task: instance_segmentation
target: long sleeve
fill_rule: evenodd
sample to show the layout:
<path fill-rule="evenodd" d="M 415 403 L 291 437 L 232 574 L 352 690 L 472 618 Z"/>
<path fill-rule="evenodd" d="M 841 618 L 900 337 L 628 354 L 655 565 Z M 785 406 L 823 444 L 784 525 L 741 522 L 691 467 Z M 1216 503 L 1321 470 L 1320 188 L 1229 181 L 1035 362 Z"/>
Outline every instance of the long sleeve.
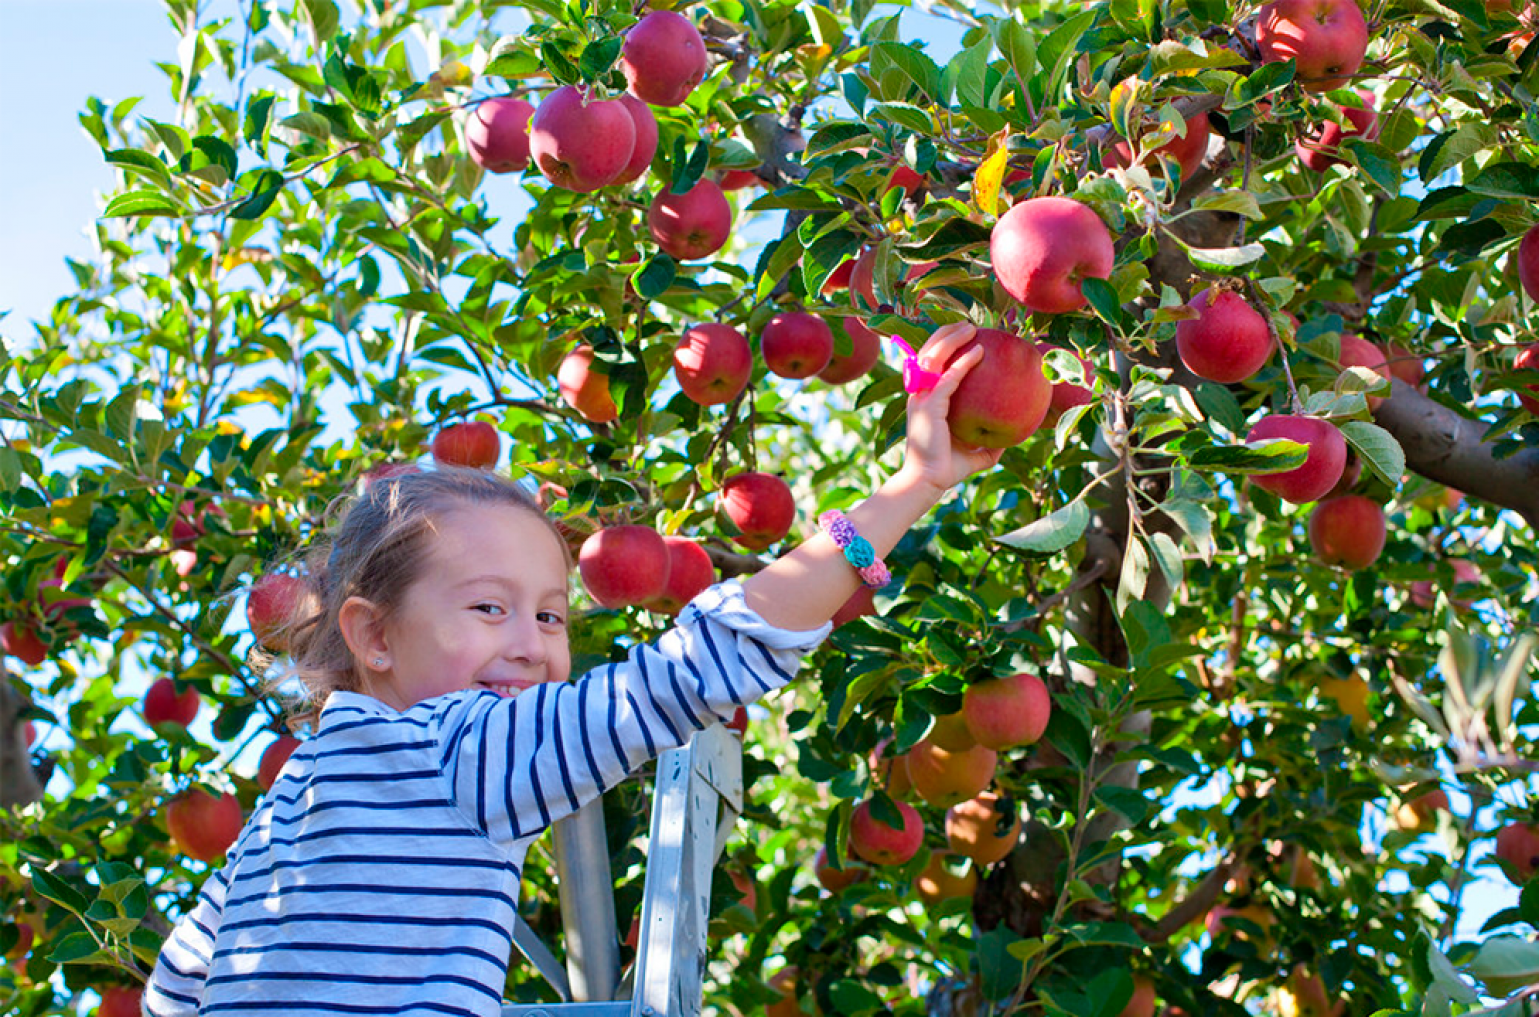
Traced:
<path fill-rule="evenodd" d="M 438 716 L 442 766 L 458 810 L 495 841 L 505 845 L 537 832 L 590 801 L 660 752 L 686 743 L 695 731 L 729 718 L 732 711 L 793 680 L 802 656 L 824 639 L 830 626 L 801 633 L 772 627 L 745 605 L 740 584 L 726 583 L 709 588 L 682 611 L 677 624 L 654 643 L 635 646 L 624 661 L 597 668 L 573 683 L 539 686 L 509 700 L 489 694 L 461 697 Z"/>
<path fill-rule="evenodd" d="M 195 907 L 181 918 L 164 944 L 143 995 L 142 1008 L 147 1017 L 177 1017 L 197 1014 L 214 948 L 214 941 L 220 926 L 228 884 L 225 870 L 214 872 L 205 882 Z"/>

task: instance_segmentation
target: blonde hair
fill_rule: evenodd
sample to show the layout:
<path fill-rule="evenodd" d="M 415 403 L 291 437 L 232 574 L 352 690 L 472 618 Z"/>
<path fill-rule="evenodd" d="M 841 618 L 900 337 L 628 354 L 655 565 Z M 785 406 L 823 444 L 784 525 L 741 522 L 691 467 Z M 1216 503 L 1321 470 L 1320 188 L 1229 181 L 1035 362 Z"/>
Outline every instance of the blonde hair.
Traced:
<path fill-rule="evenodd" d="M 332 507 L 338 518 L 329 535 L 314 542 L 301 556 L 303 572 L 314 596 L 306 599 L 309 614 L 292 620 L 285 643 L 291 663 L 278 680 L 297 677 L 305 692 L 300 700 L 287 704 L 292 724 L 314 723 L 328 696 L 335 691 L 362 691 L 360 667 L 343 636 L 338 618 L 342 605 L 354 595 L 373 602 L 388 621 L 398 609 L 409 586 L 420 576 L 436 523 L 455 508 L 473 505 L 505 505 L 530 512 L 544 522 L 561 548 L 568 570 L 572 567 L 571 552 L 553 520 L 546 515 L 532 495 L 510 479 L 480 470 L 441 466 L 434 469 L 404 472 L 367 482 L 361 493 Z"/>

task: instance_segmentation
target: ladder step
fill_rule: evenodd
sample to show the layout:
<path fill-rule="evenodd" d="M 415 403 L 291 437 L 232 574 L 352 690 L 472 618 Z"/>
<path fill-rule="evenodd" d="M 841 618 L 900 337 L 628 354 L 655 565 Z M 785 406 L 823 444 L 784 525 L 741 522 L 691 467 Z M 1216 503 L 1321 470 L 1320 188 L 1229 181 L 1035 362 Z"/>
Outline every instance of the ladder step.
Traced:
<path fill-rule="evenodd" d="M 553 1004 L 505 1004 L 501 1012 L 501 1017 L 627 1017 L 631 1008 L 631 1001 L 614 1001 L 612 1002 L 576 1002 Z"/>

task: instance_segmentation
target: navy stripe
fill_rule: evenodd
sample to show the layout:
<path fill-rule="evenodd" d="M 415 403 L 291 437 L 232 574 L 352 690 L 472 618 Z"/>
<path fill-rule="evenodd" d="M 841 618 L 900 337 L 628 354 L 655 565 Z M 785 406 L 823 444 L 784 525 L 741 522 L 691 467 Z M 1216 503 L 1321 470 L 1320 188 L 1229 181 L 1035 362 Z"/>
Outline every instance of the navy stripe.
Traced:
<path fill-rule="evenodd" d="M 765 663 L 783 682 L 788 683 L 794 679 L 794 674 L 785 670 L 778 664 L 769 648 L 758 642 L 752 642 L 751 646 L 758 651 L 763 658 Z"/>
<path fill-rule="evenodd" d="M 592 786 L 596 789 L 606 789 L 606 783 L 598 766 L 594 753 L 589 724 L 583 724 L 578 727 L 584 759 L 587 765 Z M 588 693 L 594 683 L 585 682 L 577 686 L 578 710 L 579 716 L 588 717 Z"/>
<path fill-rule="evenodd" d="M 202 972 L 192 971 L 185 971 L 176 966 L 168 957 L 162 957 L 161 962 L 162 966 L 178 977 L 185 978 L 193 978 L 201 976 Z M 206 968 L 208 961 L 203 961 Z"/>
<path fill-rule="evenodd" d="M 673 667 L 667 668 L 670 685 L 693 726 L 697 729 L 702 729 L 709 725 L 702 721 L 690 704 L 689 699 L 680 683 L 677 669 Z M 681 744 L 688 739 L 680 737 Z"/>
<path fill-rule="evenodd" d="M 170 990 L 160 986 L 155 986 L 160 995 L 168 999 L 196 1008 L 200 1001 L 198 997 L 170 991 Z M 158 1013 L 153 1010 L 148 1010 L 152 1015 Z M 147 1007 L 147 1003 L 141 1003 Z"/>
<path fill-rule="evenodd" d="M 581 805 L 574 790 L 565 743 L 564 732 L 566 724 L 553 724 L 553 749 L 565 792 L 567 796 L 569 810 L 574 813 Z M 570 700 L 570 696 L 562 696 L 558 694 L 553 697 L 557 700 L 556 711 L 563 710 L 563 700 Z M 574 718 L 576 727 L 580 730 L 583 726 L 584 715 L 577 713 Z"/>
<path fill-rule="evenodd" d="M 605 684 L 605 689 L 608 694 L 608 708 L 607 723 L 611 746 L 616 758 L 627 772 L 634 768 L 620 738 L 618 714 L 619 700 L 615 687 L 615 666 L 610 664 L 608 680 Z"/>
<path fill-rule="evenodd" d="M 544 730 L 545 712 L 537 710 L 535 714 L 535 736 L 533 749 L 528 754 L 528 770 L 530 777 L 531 792 L 539 811 L 540 823 L 538 829 L 542 830 L 550 826 L 551 820 L 541 777 L 541 755 L 545 740 Z M 545 692 L 548 686 L 543 684 L 537 691 L 537 705 L 543 705 Z M 509 764 L 511 773 L 512 756 L 510 740 Z"/>
<path fill-rule="evenodd" d="M 317 981 L 386 986 L 452 984 L 474 989 L 481 994 L 500 1000 L 500 995 L 477 981 L 455 975 L 435 975 L 426 977 L 347 974 L 336 972 L 279 972 L 265 971 L 260 975 L 263 982 L 313 982 Z M 243 973 L 209 977 L 205 984 L 209 986 L 234 982 L 250 982 L 251 975 Z"/>
<path fill-rule="evenodd" d="M 638 657 L 638 665 L 642 667 L 644 680 L 648 689 L 653 690 L 652 702 L 656 713 L 670 735 L 672 745 L 681 745 L 686 740 L 671 718 L 666 710 L 662 709 L 659 701 L 661 697 L 661 682 L 655 681 L 652 675 L 648 673 L 642 659 Z M 673 689 L 675 699 L 682 706 L 682 701 L 678 699 L 678 692 L 676 684 Z M 665 666 L 665 674 L 669 670 Z"/>
<path fill-rule="evenodd" d="M 418 751 L 434 747 L 435 743 L 431 738 L 426 740 L 404 741 L 379 745 L 369 744 L 330 749 L 316 753 L 310 758 L 317 759 L 351 756 L 371 756 L 398 752 Z"/>
<path fill-rule="evenodd" d="M 516 903 L 507 895 L 499 892 L 465 888 L 446 888 L 390 886 L 377 883 L 332 883 L 328 884 L 309 884 L 286 887 L 277 892 L 259 893 L 237 898 L 232 898 L 226 903 L 229 908 L 258 901 L 279 899 L 286 894 L 358 893 L 379 897 L 403 896 L 412 897 L 471 898 L 499 901 L 514 910 Z"/>
<path fill-rule="evenodd" d="M 351 944 L 317 941 L 285 941 L 276 944 L 245 946 L 217 951 L 216 957 L 256 954 L 287 950 L 329 953 L 355 953 L 397 956 L 467 956 L 498 966 L 502 965 L 508 959 L 468 947 L 421 947 Z"/>
<path fill-rule="evenodd" d="M 477 838 L 481 835 L 477 831 L 466 829 L 425 830 L 413 827 L 340 826 L 304 833 L 292 838 L 269 837 L 267 844 L 277 846 L 292 847 L 302 843 L 310 843 L 340 836 L 364 836 L 372 838 L 403 836 L 416 838 L 463 837 Z"/>
<path fill-rule="evenodd" d="M 371 811 L 402 811 L 420 808 L 447 808 L 452 804 L 443 798 L 429 798 L 394 802 L 377 802 L 350 800 L 319 802 L 309 806 L 306 811 L 296 815 L 287 817 L 274 814 L 271 819 L 271 824 L 277 826 L 290 826 L 307 821 L 313 814 L 340 808 L 350 808 Z"/>
<path fill-rule="evenodd" d="M 320 1010 L 343 1013 L 364 1014 L 398 1015 L 409 1010 L 425 1010 L 463 1017 L 477 1017 L 473 1011 L 426 1002 L 417 1002 L 407 1006 L 399 1003 L 383 1006 L 369 1006 L 311 1001 L 306 1001 L 303 1008 L 308 1011 Z M 200 1006 L 199 1013 L 204 1014 L 230 1010 L 274 1010 L 286 1014 L 293 1012 L 294 1004 L 290 1001 L 262 1001 L 232 1002 Z"/>
<path fill-rule="evenodd" d="M 646 759 L 654 759 L 659 753 L 649 728 L 641 712 L 640 706 L 632 693 L 627 689 L 625 693 L 626 699 L 633 713 L 636 717 L 637 725 L 646 746 Z"/>
<path fill-rule="evenodd" d="M 420 926 L 455 929 L 464 928 L 478 928 L 497 934 L 512 946 L 512 936 L 509 929 L 498 923 L 473 918 L 355 914 L 328 912 L 314 915 L 293 915 L 245 920 L 226 924 L 223 928 L 229 930 L 276 928 L 292 924 L 323 923 L 335 922 L 341 924 L 403 926 Z"/>
<path fill-rule="evenodd" d="M 275 862 L 264 868 L 237 873 L 235 882 L 264 878 L 278 871 L 330 864 L 422 866 L 442 866 L 452 868 L 486 868 L 500 871 L 514 869 L 508 862 L 487 859 L 461 858 L 449 858 L 437 855 L 421 856 L 408 856 L 368 854 L 325 856 Z"/>

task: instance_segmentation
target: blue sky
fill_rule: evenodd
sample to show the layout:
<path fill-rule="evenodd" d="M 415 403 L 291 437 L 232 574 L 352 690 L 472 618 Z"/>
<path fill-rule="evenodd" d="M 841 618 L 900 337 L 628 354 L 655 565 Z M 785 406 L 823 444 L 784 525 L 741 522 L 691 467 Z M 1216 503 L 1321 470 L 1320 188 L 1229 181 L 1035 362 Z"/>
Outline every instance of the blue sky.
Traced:
<path fill-rule="evenodd" d="M 133 95 L 146 97 L 138 112 L 171 119 L 163 76 L 154 62 L 174 60 L 176 39 L 157 0 L 0 0 L 0 150 L 6 157 L 0 160 L 0 309 L 13 312 L 0 323 L 0 334 L 12 341 L 31 335 L 30 319 L 45 316 L 54 299 L 70 290 L 72 281 L 63 259 L 91 257 L 90 224 L 99 210 L 98 195 L 112 187 L 112 177 L 96 145 L 78 125 L 77 114 L 93 94 L 110 104 Z M 1460 933 L 1471 936 L 1489 914 L 1516 901 L 1516 891 L 1485 868 L 1467 891 Z M 927 39 L 939 60 L 955 49 L 956 25 L 932 23 L 906 35 Z M 1465 811 L 1469 803 L 1456 795 L 1455 806 Z M 1435 851 L 1433 839 L 1421 843 Z"/>

